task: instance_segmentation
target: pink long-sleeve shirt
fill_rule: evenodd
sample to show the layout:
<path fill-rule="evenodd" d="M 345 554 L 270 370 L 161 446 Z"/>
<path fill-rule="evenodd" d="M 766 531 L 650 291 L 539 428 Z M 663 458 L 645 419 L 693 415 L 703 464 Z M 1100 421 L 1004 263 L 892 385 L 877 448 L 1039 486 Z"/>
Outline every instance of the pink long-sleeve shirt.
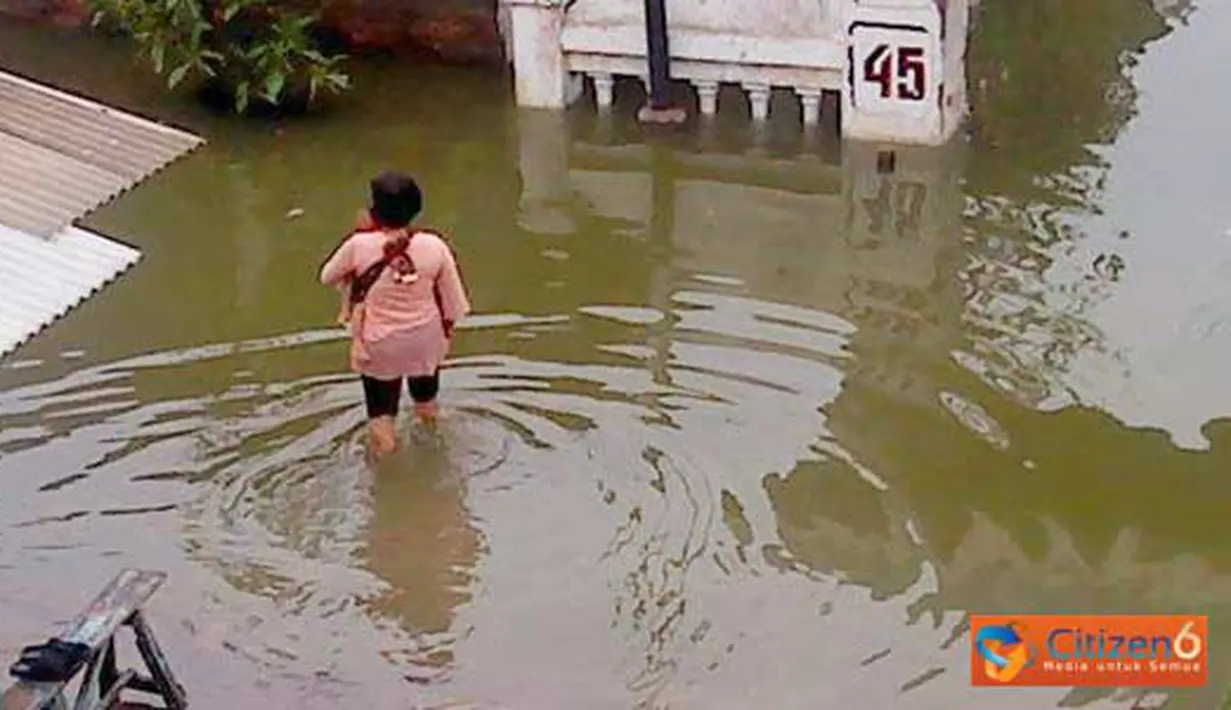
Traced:
<path fill-rule="evenodd" d="M 408 250 L 420 278 L 408 284 L 396 282 L 393 267 L 386 268 L 368 292 L 363 307 L 362 330 L 352 335 L 370 347 L 374 362 L 369 364 L 364 373 L 379 376 L 405 375 L 405 363 L 413 361 L 431 363 L 443 356 L 448 343 L 436 342 L 443 339 L 440 322 L 455 323 L 470 313 L 471 305 L 453 252 L 441 238 L 429 232 L 419 231 L 412 237 Z M 380 231 L 366 231 L 351 235 L 321 268 L 320 280 L 323 284 L 337 287 L 356 277 L 382 258 L 386 235 Z M 438 338 L 422 336 L 439 333 Z M 409 337 L 417 331 L 418 337 Z M 388 347 L 379 347 L 383 341 Z"/>

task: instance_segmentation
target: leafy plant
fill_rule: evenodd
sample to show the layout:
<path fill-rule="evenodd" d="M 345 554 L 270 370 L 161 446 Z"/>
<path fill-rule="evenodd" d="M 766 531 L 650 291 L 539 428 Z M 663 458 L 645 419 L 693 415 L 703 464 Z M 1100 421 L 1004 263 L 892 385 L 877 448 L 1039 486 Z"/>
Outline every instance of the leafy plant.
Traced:
<path fill-rule="evenodd" d="M 327 55 L 321 52 L 311 32 L 317 16 L 259 0 L 89 0 L 96 25 L 106 22 L 134 38 L 158 75 L 164 76 L 170 89 L 194 77 L 227 92 L 237 113 L 245 113 L 255 99 L 277 108 L 300 102 L 311 105 L 322 91 L 339 94 L 350 87 L 350 80 L 342 65 L 345 55 Z"/>

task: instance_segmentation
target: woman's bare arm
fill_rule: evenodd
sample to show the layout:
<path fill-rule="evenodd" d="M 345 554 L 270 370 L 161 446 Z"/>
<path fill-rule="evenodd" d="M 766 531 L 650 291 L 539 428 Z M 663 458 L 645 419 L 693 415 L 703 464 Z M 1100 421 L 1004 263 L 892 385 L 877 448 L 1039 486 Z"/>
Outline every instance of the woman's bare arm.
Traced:
<path fill-rule="evenodd" d="M 454 254 L 447 242 L 442 239 L 443 255 L 441 269 L 438 275 L 436 286 L 446 337 L 452 337 L 453 326 L 471 312 L 471 304 Z"/>
<path fill-rule="evenodd" d="M 339 286 L 348 279 L 354 277 L 353 238 L 347 238 L 330 257 L 322 267 L 319 276 L 322 284 L 335 287 Z"/>

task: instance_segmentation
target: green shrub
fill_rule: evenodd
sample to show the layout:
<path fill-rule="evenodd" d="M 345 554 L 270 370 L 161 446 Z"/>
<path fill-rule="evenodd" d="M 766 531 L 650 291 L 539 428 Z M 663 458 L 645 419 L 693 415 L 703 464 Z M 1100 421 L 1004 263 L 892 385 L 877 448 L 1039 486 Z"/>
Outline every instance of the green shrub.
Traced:
<path fill-rule="evenodd" d="M 343 55 L 327 55 L 319 49 L 311 31 L 316 21 L 315 15 L 258 0 L 89 0 L 96 25 L 107 23 L 133 37 L 159 76 L 164 76 L 170 89 L 190 79 L 198 79 L 204 87 L 224 92 L 237 114 L 246 112 L 255 101 L 274 108 L 309 107 L 322 92 L 341 93 L 350 87 L 350 79 L 342 67 Z"/>

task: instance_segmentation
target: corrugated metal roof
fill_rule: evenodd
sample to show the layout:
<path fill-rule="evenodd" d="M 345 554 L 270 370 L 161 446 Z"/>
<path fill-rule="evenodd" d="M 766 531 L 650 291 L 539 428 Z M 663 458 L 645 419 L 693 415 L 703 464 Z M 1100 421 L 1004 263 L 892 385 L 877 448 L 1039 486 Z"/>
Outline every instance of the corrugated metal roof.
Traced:
<path fill-rule="evenodd" d="M 0 225 L 0 312 L 0 358 L 14 350 L 137 262 L 141 256 L 139 251 L 83 229 L 70 227 L 49 238 L 42 238 L 6 226 Z"/>
<path fill-rule="evenodd" d="M 136 250 L 74 225 L 74 221 L 204 143 L 197 136 L 0 71 L 0 358 L 11 352 L 136 263 L 142 255 Z"/>
<path fill-rule="evenodd" d="M 197 136 L 0 71 L 0 223 L 37 236 L 50 238 L 90 211 L 107 202 L 204 142 Z"/>

